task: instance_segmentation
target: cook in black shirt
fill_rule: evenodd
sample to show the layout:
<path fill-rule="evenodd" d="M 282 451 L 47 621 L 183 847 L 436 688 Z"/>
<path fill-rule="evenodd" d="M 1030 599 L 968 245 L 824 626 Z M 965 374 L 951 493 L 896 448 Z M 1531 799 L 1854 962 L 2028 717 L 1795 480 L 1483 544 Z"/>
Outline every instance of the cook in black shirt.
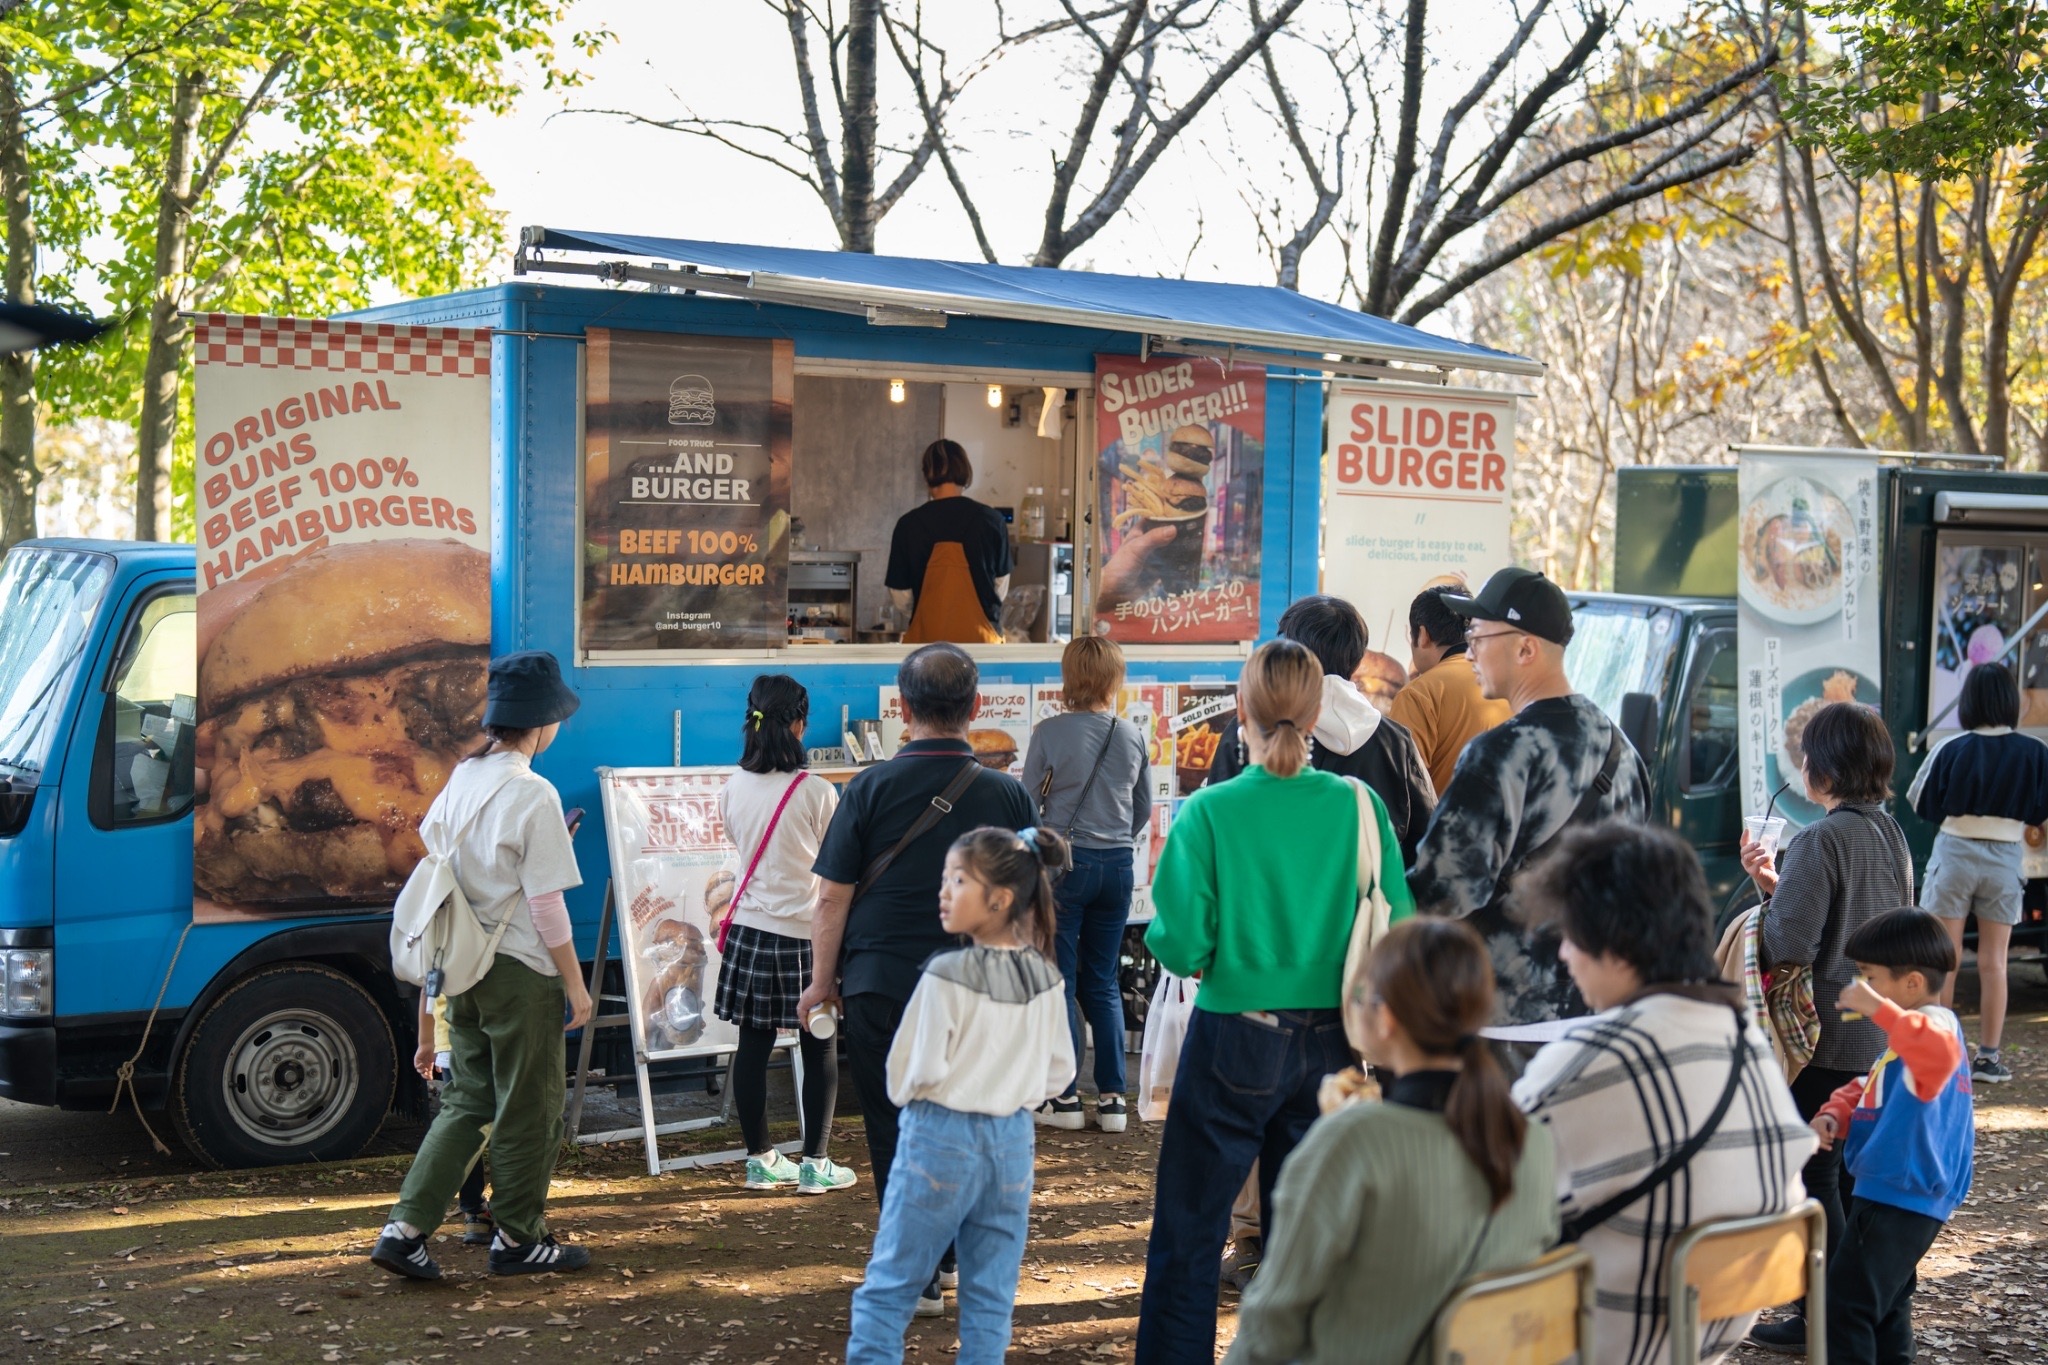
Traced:
<path fill-rule="evenodd" d="M 1013 565 L 1006 524 L 996 510 L 964 495 L 973 475 L 965 450 L 955 441 L 940 439 L 925 449 L 921 463 L 931 500 L 900 517 L 894 528 L 885 582 L 895 604 L 912 609 L 906 642 L 1000 643 L 999 616 Z"/>

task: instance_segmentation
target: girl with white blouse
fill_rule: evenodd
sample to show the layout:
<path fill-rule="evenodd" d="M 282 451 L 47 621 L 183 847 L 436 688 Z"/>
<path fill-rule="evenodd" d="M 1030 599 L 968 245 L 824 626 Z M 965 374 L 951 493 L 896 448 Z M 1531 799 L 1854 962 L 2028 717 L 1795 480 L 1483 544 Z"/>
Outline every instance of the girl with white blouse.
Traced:
<path fill-rule="evenodd" d="M 920 1294 L 949 1243 L 958 1247 L 959 1365 L 1000 1365 L 1011 1337 L 1011 1316 L 1026 1239 L 1035 1150 L 1032 1109 L 1069 1086 L 1076 1068 L 1061 977 L 1050 961 L 1056 913 L 1047 870 L 1066 865 L 1066 843 L 1050 830 L 983 827 L 960 837 L 947 854 L 938 903 L 945 929 L 972 940 L 970 946 L 932 956 L 924 968 L 888 1055 L 889 1098 L 903 1108 L 899 1143 L 865 1280 L 853 1297 L 848 1364 L 901 1361 L 904 1334 Z"/>

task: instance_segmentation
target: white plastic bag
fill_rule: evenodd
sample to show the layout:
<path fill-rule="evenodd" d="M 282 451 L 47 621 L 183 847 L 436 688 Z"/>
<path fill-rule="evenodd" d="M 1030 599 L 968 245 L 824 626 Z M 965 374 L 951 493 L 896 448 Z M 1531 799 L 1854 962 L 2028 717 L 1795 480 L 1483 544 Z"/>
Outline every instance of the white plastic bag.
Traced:
<path fill-rule="evenodd" d="M 1196 998 L 1198 983 L 1162 970 L 1146 1018 L 1139 1068 L 1137 1108 L 1141 1120 L 1156 1122 L 1165 1120 L 1168 1103 Z"/>

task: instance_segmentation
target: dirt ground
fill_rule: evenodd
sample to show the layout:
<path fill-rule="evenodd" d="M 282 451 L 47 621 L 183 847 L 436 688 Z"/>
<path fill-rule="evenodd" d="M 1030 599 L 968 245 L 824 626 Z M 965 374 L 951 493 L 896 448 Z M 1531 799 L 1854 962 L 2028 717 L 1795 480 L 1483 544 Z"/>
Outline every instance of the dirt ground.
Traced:
<path fill-rule="evenodd" d="M 483 1253 L 449 1237 L 432 1247 L 449 1277 L 439 1285 L 398 1282 L 365 1259 L 404 1170 L 404 1156 L 376 1156 L 334 1167 L 141 1176 L 0 1190 L 0 1238 L 10 1269 L 0 1285 L 0 1360 L 432 1362 L 495 1346 L 494 1359 L 678 1360 L 708 1365 L 836 1360 L 842 1350 L 851 1288 L 859 1279 L 876 1216 L 857 1119 L 835 1129 L 834 1152 L 864 1176 L 856 1190 L 817 1198 L 744 1192 L 732 1165 L 647 1178 L 636 1146 L 579 1150 L 558 1171 L 549 1206 L 557 1231 L 592 1250 L 596 1265 L 583 1275 L 492 1278 Z M 2020 968 L 2007 1051 L 2017 1082 L 1979 1091 L 1977 1186 L 1923 1269 L 1919 1318 L 1922 1362 L 2038 1361 L 2048 1356 L 2048 1161 L 2048 997 L 2036 969 Z M 1013 1361 L 1129 1359 L 1149 1220 L 1156 1129 L 1136 1123 L 1127 1135 L 1041 1133 L 1032 1233 L 1017 1309 Z M 947 1318 L 914 1323 L 907 1359 L 942 1363 L 957 1349 L 950 1307 Z M 1224 1341 L 1233 1327 L 1234 1298 L 1221 1312 Z"/>

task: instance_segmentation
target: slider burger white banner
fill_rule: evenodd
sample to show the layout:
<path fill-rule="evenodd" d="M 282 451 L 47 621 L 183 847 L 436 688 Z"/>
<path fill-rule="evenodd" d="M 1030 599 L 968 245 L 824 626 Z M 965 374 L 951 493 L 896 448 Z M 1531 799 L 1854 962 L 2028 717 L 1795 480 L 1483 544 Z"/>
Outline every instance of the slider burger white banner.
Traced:
<path fill-rule="evenodd" d="M 422 852 L 419 819 L 478 736 L 489 650 L 490 340 L 488 331 L 210 314 L 196 326 L 198 760 L 208 779 L 195 819 L 195 899 L 200 916 L 312 905 L 389 904 Z"/>
<path fill-rule="evenodd" d="M 1376 382 L 1334 383 L 1326 396 L 1325 525 L 1325 590 L 1354 602 L 1366 619 L 1374 649 L 1405 657 L 1409 603 L 1425 586 L 1462 582 L 1476 589 L 1493 571 L 1511 564 L 1510 517 L 1515 444 L 1515 398 L 1498 392 Z"/>

